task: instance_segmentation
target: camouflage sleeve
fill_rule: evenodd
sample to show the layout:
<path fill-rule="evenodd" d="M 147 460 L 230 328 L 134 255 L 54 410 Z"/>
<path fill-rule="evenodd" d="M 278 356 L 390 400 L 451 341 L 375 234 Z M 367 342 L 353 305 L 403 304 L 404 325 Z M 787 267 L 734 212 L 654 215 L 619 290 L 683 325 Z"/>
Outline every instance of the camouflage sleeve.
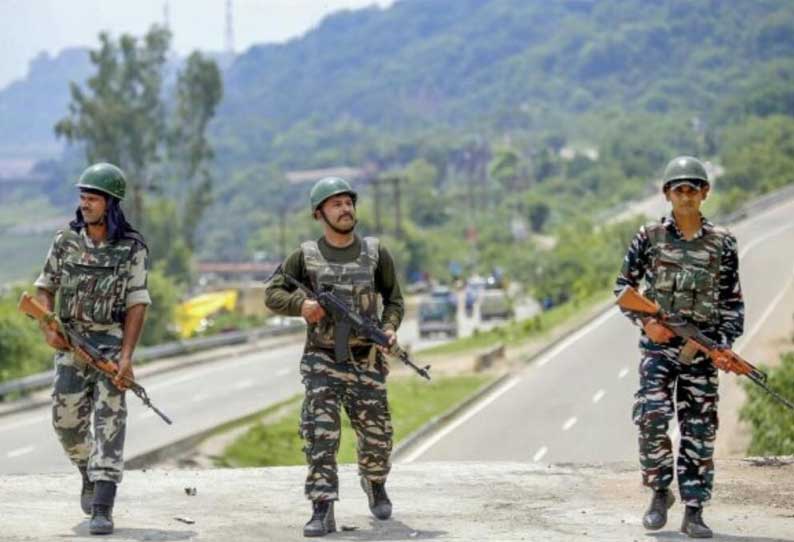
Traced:
<path fill-rule="evenodd" d="M 745 310 L 738 270 L 739 262 L 737 244 L 735 237 L 729 234 L 725 238 L 723 246 L 723 253 L 720 266 L 719 283 L 719 297 L 718 306 L 719 318 L 718 331 L 722 342 L 731 345 L 744 332 L 744 316 Z"/>
<path fill-rule="evenodd" d="M 380 244 L 378 265 L 375 271 L 375 283 L 377 291 L 381 294 L 383 302 L 383 309 L 382 318 L 384 329 L 391 329 L 395 331 L 400 327 L 404 314 L 404 302 L 397 276 L 394 262 L 389 252 Z"/>
<path fill-rule="evenodd" d="M 305 294 L 293 286 L 288 285 L 282 275 L 276 275 L 268 284 L 265 293 L 265 304 L 272 312 L 285 316 L 300 316 L 302 303 L 306 298 Z M 298 249 L 289 256 L 283 264 L 283 271 L 302 282 L 309 284 L 304 262 L 302 250 Z"/>
<path fill-rule="evenodd" d="M 615 281 L 614 293 L 616 296 L 627 286 L 638 288 L 647 270 L 650 263 L 649 252 L 650 245 L 645 226 L 642 226 L 631 242 L 623 261 L 621 269 Z M 622 309 L 620 310 L 636 325 L 641 325 L 639 317 Z"/>
<path fill-rule="evenodd" d="M 147 288 L 148 280 L 148 249 L 143 245 L 136 243 L 131 256 L 131 260 L 130 273 L 127 279 L 127 291 L 125 304 L 127 308 L 140 304 L 147 305 L 151 305 L 151 299 Z"/>
<path fill-rule="evenodd" d="M 35 281 L 34 286 L 44 289 L 53 293 L 59 289 L 61 273 L 60 257 L 58 247 L 59 241 L 63 233 L 60 230 L 56 235 L 47 255 L 44 266 L 41 273 Z"/>

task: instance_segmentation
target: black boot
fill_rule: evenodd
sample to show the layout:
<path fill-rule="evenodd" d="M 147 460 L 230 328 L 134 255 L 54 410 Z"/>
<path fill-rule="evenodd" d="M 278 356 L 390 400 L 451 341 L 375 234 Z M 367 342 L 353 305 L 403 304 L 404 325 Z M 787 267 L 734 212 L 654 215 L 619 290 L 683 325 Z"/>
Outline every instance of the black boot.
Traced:
<path fill-rule="evenodd" d="M 114 482 L 102 481 L 95 482 L 95 492 L 89 526 L 89 532 L 92 534 L 112 534 L 114 527 L 112 516 L 113 506 L 116 493 L 116 485 Z"/>
<path fill-rule="evenodd" d="M 369 507 L 372 513 L 377 519 L 383 520 L 390 519 L 392 512 L 392 504 L 387 495 L 384 482 L 370 481 L 363 477 L 360 478 L 362 488 L 368 497 Z"/>
<path fill-rule="evenodd" d="M 649 530 L 659 530 L 666 524 L 667 518 L 667 510 L 675 503 L 675 498 L 671 491 L 666 489 L 662 490 L 654 490 L 653 496 L 650 504 L 642 520 L 644 527 Z"/>
<path fill-rule="evenodd" d="M 681 531 L 686 534 L 691 538 L 712 538 L 713 534 L 711 529 L 705 524 L 702 518 L 702 507 L 697 507 L 687 506 L 685 512 L 681 528 Z"/>
<path fill-rule="evenodd" d="M 80 497 L 80 502 L 82 510 L 86 515 L 91 515 L 91 508 L 94 496 L 94 492 L 95 488 L 94 483 L 89 480 L 87 473 L 87 467 L 78 467 L 82 477 L 82 485 Z"/>
<path fill-rule="evenodd" d="M 313 514 L 311 518 L 304 527 L 303 533 L 305 537 L 320 537 L 336 531 L 334 512 L 334 501 L 315 501 L 312 503 L 313 509 Z"/>

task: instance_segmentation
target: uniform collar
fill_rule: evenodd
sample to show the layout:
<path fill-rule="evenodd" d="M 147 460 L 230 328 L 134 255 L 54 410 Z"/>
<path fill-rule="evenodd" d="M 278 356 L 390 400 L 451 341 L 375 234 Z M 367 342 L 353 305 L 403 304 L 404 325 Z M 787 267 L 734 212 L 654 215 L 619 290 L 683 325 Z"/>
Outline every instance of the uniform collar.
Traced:
<path fill-rule="evenodd" d="M 84 242 L 88 248 L 100 248 L 106 245 L 108 241 L 101 242 L 97 244 L 92 240 L 87 231 L 87 226 L 83 226 L 80 231 L 80 234 Z"/>
<path fill-rule="evenodd" d="M 684 239 L 684 237 L 677 225 L 672 210 L 670 213 L 662 218 L 662 223 L 669 232 L 679 239 Z M 701 221 L 701 228 L 699 229 L 691 240 L 695 240 L 714 230 L 714 225 L 700 213 Z"/>

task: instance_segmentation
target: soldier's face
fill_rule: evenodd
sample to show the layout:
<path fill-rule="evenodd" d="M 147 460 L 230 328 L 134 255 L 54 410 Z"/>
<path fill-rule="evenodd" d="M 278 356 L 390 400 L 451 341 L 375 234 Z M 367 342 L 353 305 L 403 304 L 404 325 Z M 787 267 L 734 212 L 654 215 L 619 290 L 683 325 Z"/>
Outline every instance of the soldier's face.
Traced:
<path fill-rule="evenodd" d="M 355 228 L 356 222 L 356 210 L 352 199 L 349 195 L 341 194 L 327 199 L 322 205 L 321 210 L 329 226 L 335 231 L 342 233 L 349 233 Z"/>
<path fill-rule="evenodd" d="M 81 192 L 79 205 L 86 223 L 90 225 L 97 225 L 103 223 L 107 207 L 107 199 L 103 196 L 87 192 Z"/>
<path fill-rule="evenodd" d="M 674 212 L 681 214 L 695 213 L 699 212 L 700 207 L 703 201 L 707 196 L 709 188 L 703 185 L 700 189 L 695 189 L 687 185 L 681 185 L 666 191 L 666 199 L 671 202 Z"/>

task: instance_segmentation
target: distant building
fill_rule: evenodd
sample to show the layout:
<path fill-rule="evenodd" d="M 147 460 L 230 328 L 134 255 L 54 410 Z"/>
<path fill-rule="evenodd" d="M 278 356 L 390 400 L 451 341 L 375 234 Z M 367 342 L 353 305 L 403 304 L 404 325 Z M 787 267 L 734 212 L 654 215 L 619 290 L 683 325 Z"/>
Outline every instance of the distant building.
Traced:
<path fill-rule="evenodd" d="M 287 172 L 286 175 L 287 181 L 291 184 L 298 184 L 311 182 L 315 182 L 321 178 L 330 176 L 341 177 L 351 182 L 368 179 L 374 174 L 374 167 L 357 168 L 353 167 L 341 166 L 328 168 L 311 170 L 299 170 Z"/>

